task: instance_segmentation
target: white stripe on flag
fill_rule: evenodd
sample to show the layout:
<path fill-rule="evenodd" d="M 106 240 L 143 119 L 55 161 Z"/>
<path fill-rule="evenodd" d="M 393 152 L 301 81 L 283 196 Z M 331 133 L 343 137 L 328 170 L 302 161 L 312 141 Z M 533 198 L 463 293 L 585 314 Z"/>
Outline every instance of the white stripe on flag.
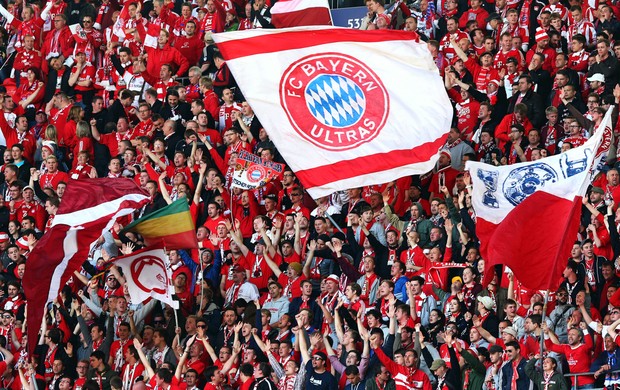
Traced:
<path fill-rule="evenodd" d="M 272 15 L 304 10 L 310 8 L 325 8 L 329 10 L 329 5 L 327 0 L 280 0 L 274 4 L 270 11 Z"/>
<path fill-rule="evenodd" d="M 52 226 L 60 225 L 77 226 L 94 221 L 113 212 L 119 208 L 123 202 L 134 202 L 138 203 L 150 197 L 140 194 L 127 194 L 117 199 L 107 202 L 99 204 L 93 207 L 64 214 L 59 214 L 55 216 Z M 118 211 L 119 213 L 125 211 L 133 211 L 133 209 L 123 209 Z"/>
<path fill-rule="evenodd" d="M 61 280 L 69 262 L 78 250 L 77 241 L 77 235 L 78 231 L 84 229 L 80 227 L 78 228 L 70 228 L 67 232 L 64 240 L 63 241 L 63 250 L 65 255 L 59 265 L 55 269 L 51 281 L 50 288 L 48 295 L 47 302 L 50 302 L 57 298 L 60 291 L 60 286 Z"/>

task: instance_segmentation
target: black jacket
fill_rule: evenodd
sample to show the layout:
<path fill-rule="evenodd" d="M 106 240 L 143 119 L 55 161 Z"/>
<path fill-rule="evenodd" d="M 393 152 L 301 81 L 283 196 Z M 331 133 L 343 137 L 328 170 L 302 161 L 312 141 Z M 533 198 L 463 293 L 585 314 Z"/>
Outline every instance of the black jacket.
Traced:
<path fill-rule="evenodd" d="M 525 94 L 520 103 L 527 105 L 527 116 L 532 123 L 535 128 L 539 129 L 544 125 L 545 119 L 545 107 L 543 103 L 543 100 L 539 94 L 531 90 Z M 509 101 L 508 112 L 513 112 L 515 106 L 520 94 L 517 93 L 511 97 Z"/>

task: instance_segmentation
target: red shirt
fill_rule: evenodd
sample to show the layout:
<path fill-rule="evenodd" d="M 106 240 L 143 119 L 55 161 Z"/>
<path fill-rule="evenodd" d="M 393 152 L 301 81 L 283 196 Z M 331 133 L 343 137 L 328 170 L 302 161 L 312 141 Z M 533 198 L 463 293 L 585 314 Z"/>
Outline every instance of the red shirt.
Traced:
<path fill-rule="evenodd" d="M 594 346 L 591 338 L 589 334 L 584 335 L 584 343 L 574 347 L 567 344 L 555 344 L 550 340 L 545 340 L 545 345 L 549 351 L 560 353 L 565 356 L 571 373 L 578 373 L 589 372 L 591 361 L 591 353 Z M 577 380 L 579 386 L 595 383 L 592 376 L 579 376 Z"/>
<path fill-rule="evenodd" d="M 56 190 L 58 183 L 63 182 L 67 183 L 69 179 L 68 175 L 64 172 L 56 170 L 58 171 L 51 173 L 47 172 L 42 175 L 41 176 L 39 181 L 42 189 L 45 188 L 51 188 L 54 190 Z"/>
<path fill-rule="evenodd" d="M 284 296 L 288 296 L 290 301 L 292 298 L 302 297 L 301 282 L 307 279 L 303 274 L 295 279 L 296 280 L 291 280 L 286 273 L 281 273 L 278 278 L 278 282 L 284 287 L 283 294 Z"/>
<path fill-rule="evenodd" d="M 95 74 L 96 70 L 94 66 L 88 61 L 81 71 L 78 78 L 77 82 L 73 88 L 77 91 L 89 91 L 94 89 L 93 84 L 95 80 Z M 78 85 L 78 82 L 91 81 L 91 85 L 87 87 Z M 72 74 L 75 74 L 78 70 L 77 65 L 74 65 L 71 71 Z"/>

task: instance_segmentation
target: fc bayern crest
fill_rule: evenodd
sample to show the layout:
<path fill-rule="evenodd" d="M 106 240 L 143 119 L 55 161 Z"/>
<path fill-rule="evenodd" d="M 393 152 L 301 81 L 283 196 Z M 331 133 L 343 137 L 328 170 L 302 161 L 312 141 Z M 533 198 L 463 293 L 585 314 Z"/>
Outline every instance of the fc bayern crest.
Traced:
<path fill-rule="evenodd" d="M 304 57 L 291 64 L 284 73 L 280 82 L 280 100 L 291 124 L 298 134 L 318 147 L 332 151 L 341 151 L 355 148 L 375 138 L 385 125 L 389 111 L 389 96 L 380 78 L 364 63 L 350 56 L 338 53 L 323 53 Z"/>
<path fill-rule="evenodd" d="M 255 183 L 259 182 L 264 179 L 267 173 L 263 167 L 259 165 L 254 165 L 249 168 L 249 169 L 247 173 L 247 177 L 250 182 Z"/>

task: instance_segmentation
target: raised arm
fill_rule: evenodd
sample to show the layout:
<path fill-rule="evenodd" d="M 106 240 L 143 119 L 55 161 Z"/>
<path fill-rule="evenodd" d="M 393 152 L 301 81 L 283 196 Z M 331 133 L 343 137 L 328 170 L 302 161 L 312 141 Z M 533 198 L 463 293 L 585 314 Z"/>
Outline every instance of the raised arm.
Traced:
<path fill-rule="evenodd" d="M 142 343 L 138 341 L 138 340 L 134 338 L 133 341 L 134 346 L 139 354 L 140 360 L 144 366 L 149 379 L 154 377 L 155 376 L 155 372 L 151 366 L 146 356 L 142 350 Z"/>
<path fill-rule="evenodd" d="M 302 364 L 304 364 L 309 361 L 310 361 L 310 355 L 308 351 L 308 345 L 307 347 L 306 337 L 307 335 L 305 329 L 300 329 L 299 331 L 296 339 L 299 340 L 299 346 L 300 352 L 302 356 Z"/>
<path fill-rule="evenodd" d="M 277 279 L 282 273 L 282 272 L 277 265 L 271 258 L 267 250 L 266 249 L 263 253 L 264 258 L 266 262 L 276 277 Z"/>

